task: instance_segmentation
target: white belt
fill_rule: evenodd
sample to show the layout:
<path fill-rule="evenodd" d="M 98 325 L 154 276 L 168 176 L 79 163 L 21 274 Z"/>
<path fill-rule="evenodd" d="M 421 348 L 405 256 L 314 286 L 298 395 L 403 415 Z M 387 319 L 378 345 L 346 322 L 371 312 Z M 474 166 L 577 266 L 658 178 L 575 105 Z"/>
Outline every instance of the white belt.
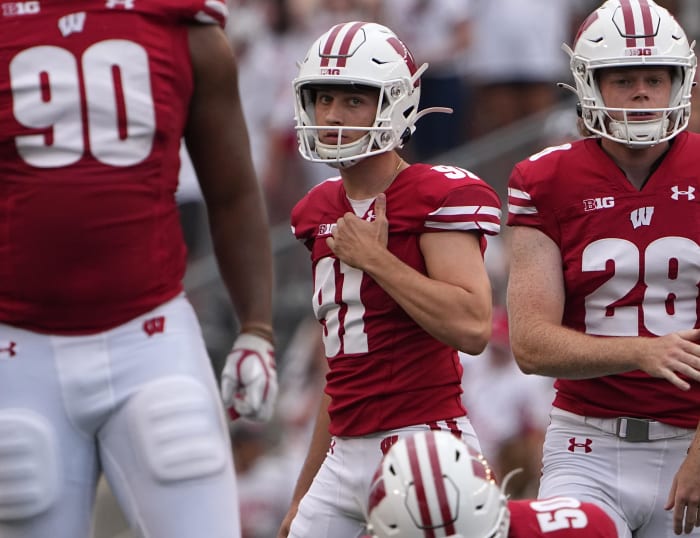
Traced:
<path fill-rule="evenodd" d="M 678 437 L 690 434 L 694 430 L 672 426 L 655 420 L 630 417 L 607 418 L 589 417 L 584 417 L 584 423 L 608 433 L 612 434 L 628 442 L 645 442 Z"/>

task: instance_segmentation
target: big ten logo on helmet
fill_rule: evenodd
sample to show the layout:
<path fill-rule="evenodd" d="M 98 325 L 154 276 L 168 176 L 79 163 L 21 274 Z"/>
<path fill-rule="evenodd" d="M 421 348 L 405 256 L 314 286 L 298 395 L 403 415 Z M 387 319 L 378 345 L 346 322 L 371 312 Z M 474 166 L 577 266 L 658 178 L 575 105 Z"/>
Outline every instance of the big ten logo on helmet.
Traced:
<path fill-rule="evenodd" d="M 321 75 L 340 75 L 340 69 L 336 68 L 323 68 L 325 69 L 321 69 Z"/>
<path fill-rule="evenodd" d="M 642 56 L 653 56 L 657 54 L 657 48 L 629 48 L 624 51 L 625 56 L 635 56 L 633 57 Z"/>
<path fill-rule="evenodd" d="M 2 10 L 2 15 L 6 17 L 37 14 L 41 11 L 40 2 L 36 0 L 20 2 L 10 2 L 1 4 Z"/>
<path fill-rule="evenodd" d="M 613 197 L 596 197 L 598 198 L 584 199 L 583 201 L 584 211 L 590 211 L 614 207 L 615 202 Z"/>

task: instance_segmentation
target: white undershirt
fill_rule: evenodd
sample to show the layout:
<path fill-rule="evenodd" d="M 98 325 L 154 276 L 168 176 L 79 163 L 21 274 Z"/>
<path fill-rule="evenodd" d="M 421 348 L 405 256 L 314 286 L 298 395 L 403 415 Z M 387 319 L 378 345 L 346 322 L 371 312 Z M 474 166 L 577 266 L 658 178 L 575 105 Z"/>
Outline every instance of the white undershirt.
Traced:
<path fill-rule="evenodd" d="M 374 201 L 375 197 L 359 200 L 355 200 L 348 197 L 348 201 L 349 201 L 352 207 L 355 214 L 360 217 L 363 217 L 366 213 L 370 206 Z"/>

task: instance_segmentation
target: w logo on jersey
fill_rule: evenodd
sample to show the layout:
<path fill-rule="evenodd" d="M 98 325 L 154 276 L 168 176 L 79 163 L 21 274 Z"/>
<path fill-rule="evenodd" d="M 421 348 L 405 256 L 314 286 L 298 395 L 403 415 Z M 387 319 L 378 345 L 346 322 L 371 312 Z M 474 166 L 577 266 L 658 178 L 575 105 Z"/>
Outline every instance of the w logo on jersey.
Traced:
<path fill-rule="evenodd" d="M 654 207 L 645 207 L 634 210 L 630 215 L 630 219 L 635 230 L 636 229 L 643 225 L 645 226 L 649 226 L 651 222 L 652 216 L 654 212 Z"/>
<path fill-rule="evenodd" d="M 72 13 L 60 18 L 58 22 L 59 29 L 63 37 L 66 37 L 71 34 L 82 32 L 84 28 L 86 17 L 86 12 L 79 12 L 77 13 Z"/>

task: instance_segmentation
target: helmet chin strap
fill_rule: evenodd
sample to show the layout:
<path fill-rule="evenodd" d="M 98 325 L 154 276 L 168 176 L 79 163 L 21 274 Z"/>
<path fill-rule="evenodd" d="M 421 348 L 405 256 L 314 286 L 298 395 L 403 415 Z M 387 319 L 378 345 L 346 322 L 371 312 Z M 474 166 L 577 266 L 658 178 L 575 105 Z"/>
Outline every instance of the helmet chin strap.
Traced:
<path fill-rule="evenodd" d="M 325 160 L 327 164 L 334 168 L 347 168 L 356 164 L 365 157 L 365 153 L 370 141 L 370 135 L 369 133 L 353 142 L 341 145 L 339 144 L 325 144 L 316 139 L 315 146 L 315 150 L 319 157 Z M 340 160 L 357 155 L 357 159 Z"/>
<path fill-rule="evenodd" d="M 659 119 L 640 121 L 610 121 L 608 128 L 611 136 L 623 142 L 626 141 L 634 146 L 649 146 L 657 144 L 660 139 L 663 138 L 668 129 L 669 122 L 668 118 L 659 118 Z"/>

